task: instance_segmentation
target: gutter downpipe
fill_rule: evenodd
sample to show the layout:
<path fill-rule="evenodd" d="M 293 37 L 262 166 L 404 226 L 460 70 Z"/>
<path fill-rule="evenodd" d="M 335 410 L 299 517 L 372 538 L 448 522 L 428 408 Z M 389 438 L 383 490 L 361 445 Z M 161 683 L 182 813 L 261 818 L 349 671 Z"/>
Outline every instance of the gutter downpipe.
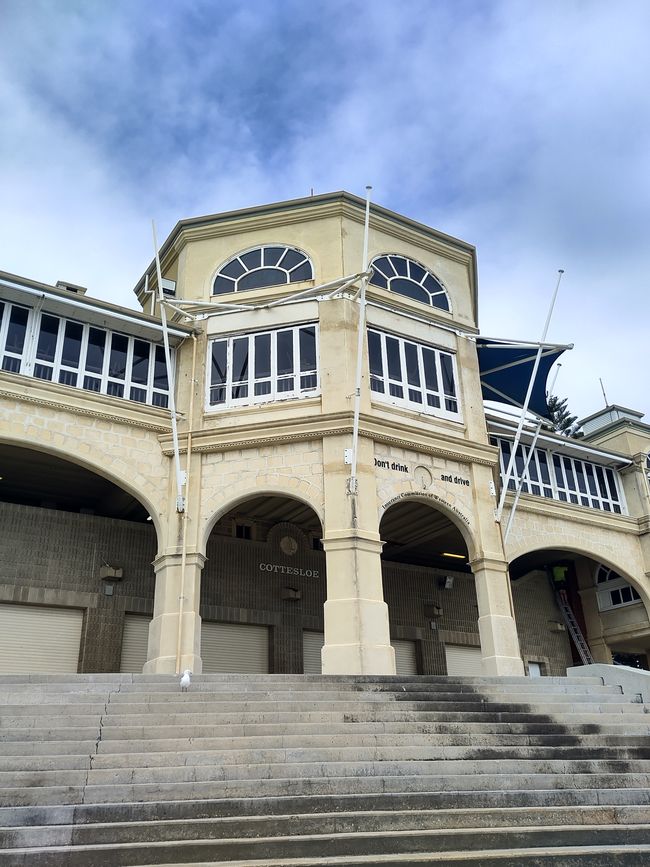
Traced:
<path fill-rule="evenodd" d="M 348 482 L 348 492 L 352 497 L 352 522 L 354 528 L 358 527 L 358 519 L 356 498 L 358 493 L 357 464 L 361 395 L 361 386 L 363 366 L 363 351 L 366 314 L 366 290 L 368 279 L 367 275 L 370 197 L 371 186 L 366 186 L 365 224 L 364 229 L 363 256 L 363 273 L 359 301 L 359 313 L 357 351 L 357 360 L 355 382 L 353 427 L 351 455 L 351 472 Z"/>

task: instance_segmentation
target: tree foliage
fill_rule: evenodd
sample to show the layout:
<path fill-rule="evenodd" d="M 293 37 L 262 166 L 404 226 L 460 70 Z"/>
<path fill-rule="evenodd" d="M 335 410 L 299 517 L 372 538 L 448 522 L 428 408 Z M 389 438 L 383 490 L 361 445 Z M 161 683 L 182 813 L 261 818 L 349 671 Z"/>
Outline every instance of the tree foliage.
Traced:
<path fill-rule="evenodd" d="M 579 425 L 576 424 L 577 416 L 572 414 L 567 405 L 568 401 L 567 397 L 562 399 L 554 395 L 547 395 L 547 402 L 551 419 L 553 430 L 558 433 L 567 437 L 578 438 L 582 437 L 583 433 Z"/>

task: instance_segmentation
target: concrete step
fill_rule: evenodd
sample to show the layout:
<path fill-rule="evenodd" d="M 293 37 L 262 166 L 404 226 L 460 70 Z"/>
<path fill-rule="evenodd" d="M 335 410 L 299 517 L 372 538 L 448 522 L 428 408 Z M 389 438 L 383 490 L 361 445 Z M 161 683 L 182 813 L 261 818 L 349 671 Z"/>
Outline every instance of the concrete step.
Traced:
<path fill-rule="evenodd" d="M 650 857 L 650 846 L 606 846 L 594 851 L 592 847 L 567 847 L 548 849 L 521 849 L 495 850 L 478 854 L 465 852 L 419 853 L 358 856 L 344 856 L 297 859 L 272 859 L 237 861 L 229 862 L 232 867 L 335 867 L 415 867 L 422 865 L 439 864 L 447 865 L 458 864 L 462 867 L 539 867 L 618 867 L 646 867 Z M 175 861 L 172 867 L 210 867 L 216 862 L 185 862 Z M 149 864 L 140 867 L 158 867 Z"/>
<path fill-rule="evenodd" d="M 639 771 L 641 761 L 650 761 L 650 745 L 639 747 L 567 746 L 517 747 L 493 746 L 440 746 L 436 744 L 418 744 L 409 739 L 409 744 L 397 747 L 390 743 L 358 744 L 355 739 L 349 739 L 347 744 L 319 746 L 290 745 L 265 747 L 255 739 L 247 744 L 226 744 L 220 749 L 199 750 L 191 746 L 186 751 L 103 753 L 92 757 L 92 770 L 115 768 L 145 768 L 179 766 L 192 766 L 252 762 L 268 764 L 295 761 L 329 762 L 345 760 L 350 757 L 363 761 L 425 760 L 430 761 L 455 760 L 469 762 L 488 760 L 507 761 L 542 761 L 555 760 L 565 762 L 569 760 L 634 762 Z M 21 762 L 24 770 L 28 760 L 34 768 L 48 769 L 45 764 L 54 761 L 58 767 L 71 769 L 85 757 L 73 756 L 74 763 L 65 764 L 66 757 L 45 757 L 0 759 L 0 771 L 17 770 Z"/>
<path fill-rule="evenodd" d="M 245 859 L 292 859 L 378 855 L 419 853 L 424 854 L 463 851 L 550 848 L 564 847 L 645 846 L 650 853 L 650 825 L 608 825 L 592 827 L 568 825 L 563 827 L 554 826 L 518 828 L 514 827 L 460 829 L 348 832 L 251 838 L 205 839 L 105 844 L 17 849 L 1 851 L 2 863 L 8 867 L 42 867 L 56 865 L 56 855 L 66 867 L 118 867 L 150 863 L 153 855 L 156 864 L 174 864 L 181 856 L 189 863 L 209 860 L 213 863 L 233 863 Z"/>
<path fill-rule="evenodd" d="M 465 810 L 472 814 L 488 809 L 505 813 L 512 810 L 549 809 L 576 807 L 587 814 L 592 808 L 611 807 L 650 807 L 650 791 L 646 789 L 622 788 L 603 789 L 586 788 L 582 789 L 480 790 L 438 792 L 354 793 L 330 795 L 310 794 L 247 798 L 238 798 L 136 802 L 81 803 L 74 805 L 53 805 L 0 807 L 0 827 L 52 825 L 81 825 L 129 823 L 148 821 L 157 823 L 175 820 L 191 822 L 198 819 L 260 817 L 283 815 L 299 816 L 319 813 L 362 812 L 385 813 L 427 811 L 433 810 L 437 812 Z"/>
<path fill-rule="evenodd" d="M 465 810 L 428 810 L 372 811 L 233 817 L 111 823 L 70 824 L 0 828 L 0 848 L 101 844 L 146 841 L 154 842 L 180 840 L 298 836 L 310 834 L 334 834 L 358 832 L 515 827 L 630 825 L 650 824 L 650 806 L 595 807 L 584 808 L 564 807 Z"/>

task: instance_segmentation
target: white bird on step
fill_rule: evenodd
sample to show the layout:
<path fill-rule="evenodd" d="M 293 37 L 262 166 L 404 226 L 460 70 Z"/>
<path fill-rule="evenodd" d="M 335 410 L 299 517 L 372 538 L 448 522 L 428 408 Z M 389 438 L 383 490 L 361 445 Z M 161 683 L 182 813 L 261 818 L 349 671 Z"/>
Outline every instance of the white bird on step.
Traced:
<path fill-rule="evenodd" d="M 191 670 L 185 670 L 180 680 L 181 691 L 186 692 L 190 686 L 191 680 Z"/>

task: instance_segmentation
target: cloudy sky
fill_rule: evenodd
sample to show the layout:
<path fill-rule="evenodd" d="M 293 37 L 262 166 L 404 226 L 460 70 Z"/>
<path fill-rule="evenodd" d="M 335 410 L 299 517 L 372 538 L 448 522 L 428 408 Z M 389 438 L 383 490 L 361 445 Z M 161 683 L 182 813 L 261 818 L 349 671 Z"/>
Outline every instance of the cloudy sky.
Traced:
<path fill-rule="evenodd" d="M 152 256 L 150 220 L 155 217 L 161 239 L 180 218 L 340 189 L 361 195 L 369 182 L 376 202 L 471 242 L 478 247 L 482 333 L 538 340 L 559 269 L 566 269 L 549 339 L 576 344 L 563 363 L 556 389 L 580 416 L 602 407 L 601 376 L 610 400 L 650 414 L 648 381 L 650 238 L 650 1 L 629 0 L 233 0 L 0 0 L 0 109 L 2 116 L 0 172 L 1 269 L 50 283 L 62 278 L 88 286 L 94 295 L 133 307 L 132 288 Z"/>

